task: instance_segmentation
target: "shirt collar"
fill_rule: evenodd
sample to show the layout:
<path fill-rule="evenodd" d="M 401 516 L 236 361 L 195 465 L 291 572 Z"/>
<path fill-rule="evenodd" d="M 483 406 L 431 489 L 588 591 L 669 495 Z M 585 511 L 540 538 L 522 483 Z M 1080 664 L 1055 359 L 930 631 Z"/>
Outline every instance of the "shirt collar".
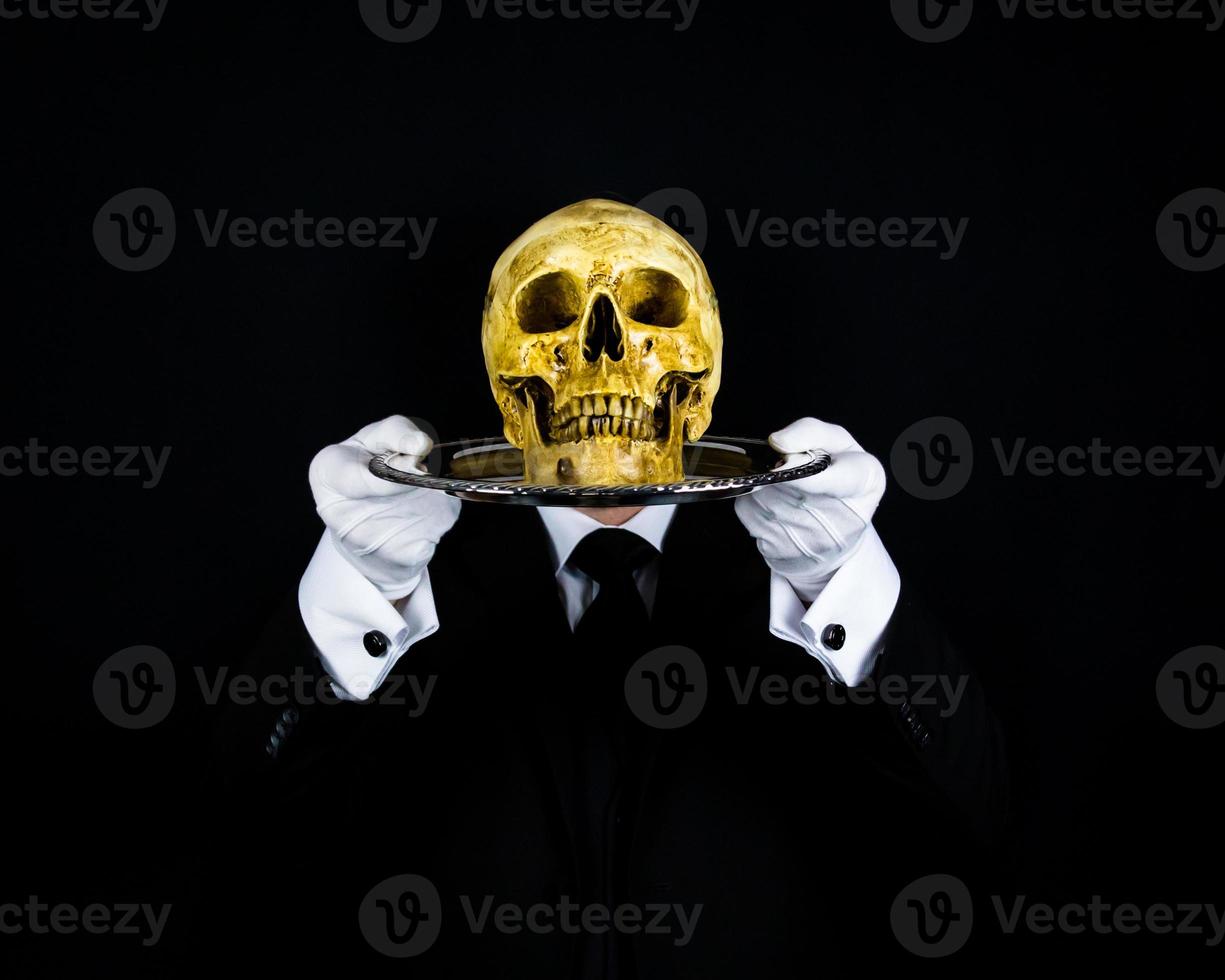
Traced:
<path fill-rule="evenodd" d="M 599 522 L 575 508 L 567 507 L 542 507 L 537 509 L 548 533 L 555 574 L 560 573 L 578 543 L 591 532 L 609 526 Z M 619 527 L 637 534 L 661 552 L 664 538 L 674 514 L 676 504 L 647 506 Z"/>

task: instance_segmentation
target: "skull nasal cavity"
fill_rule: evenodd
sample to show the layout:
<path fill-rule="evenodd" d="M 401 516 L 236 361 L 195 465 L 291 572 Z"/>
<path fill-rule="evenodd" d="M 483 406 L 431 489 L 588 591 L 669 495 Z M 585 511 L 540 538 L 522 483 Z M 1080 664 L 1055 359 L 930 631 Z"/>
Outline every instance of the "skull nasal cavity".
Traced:
<path fill-rule="evenodd" d="M 599 295 L 592 306 L 584 329 L 583 342 L 584 357 L 590 362 L 595 362 L 605 353 L 612 361 L 618 361 L 624 356 L 624 345 L 621 327 L 614 305 L 607 295 Z"/>

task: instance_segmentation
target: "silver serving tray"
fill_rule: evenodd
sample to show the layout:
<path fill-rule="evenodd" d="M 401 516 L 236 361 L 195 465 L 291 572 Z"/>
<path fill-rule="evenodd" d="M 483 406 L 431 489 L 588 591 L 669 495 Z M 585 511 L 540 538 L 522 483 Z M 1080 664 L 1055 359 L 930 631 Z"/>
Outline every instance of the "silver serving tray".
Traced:
<path fill-rule="evenodd" d="M 765 486 L 802 479 L 824 471 L 832 462 L 828 453 L 816 451 L 798 454 L 808 459 L 784 469 L 785 457 L 763 440 L 713 436 L 683 446 L 684 481 L 666 484 L 598 485 L 537 485 L 523 483 L 522 453 L 501 438 L 452 441 L 436 445 L 424 461 L 425 474 L 395 468 L 390 462 L 398 455 L 390 452 L 375 456 L 368 465 L 371 472 L 382 479 L 412 487 L 437 490 L 465 500 L 540 506 L 569 506 L 598 507 L 655 505 L 726 499 L 748 493 Z"/>

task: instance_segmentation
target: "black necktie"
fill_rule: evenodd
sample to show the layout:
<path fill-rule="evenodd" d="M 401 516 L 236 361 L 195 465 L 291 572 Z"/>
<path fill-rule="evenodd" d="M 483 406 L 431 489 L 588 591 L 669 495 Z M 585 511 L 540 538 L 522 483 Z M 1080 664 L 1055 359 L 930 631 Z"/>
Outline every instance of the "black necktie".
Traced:
<path fill-rule="evenodd" d="M 649 646 L 649 614 L 635 582 L 635 574 L 660 555 L 656 548 L 635 533 L 612 527 L 590 532 L 575 548 L 567 563 L 599 585 L 594 598 L 575 627 L 575 654 L 581 688 L 573 702 L 578 709 L 573 725 L 576 753 L 575 810 L 584 819 L 579 845 L 585 902 L 599 903 L 611 909 L 622 899 L 625 854 L 622 843 L 630 828 L 618 819 L 626 790 L 635 777 L 635 729 L 624 699 L 624 680 L 627 669 Z M 626 966 L 621 937 L 606 934 L 581 937 L 579 975 L 585 979 L 622 977 Z"/>
<path fill-rule="evenodd" d="M 605 650 L 618 647 L 631 647 L 645 642 L 649 616 L 635 580 L 635 574 L 660 555 L 657 549 L 637 534 L 620 528 L 602 528 L 587 534 L 574 549 L 568 563 L 598 584 L 595 597 L 580 619 L 575 630 L 576 637 L 596 649 Z"/>

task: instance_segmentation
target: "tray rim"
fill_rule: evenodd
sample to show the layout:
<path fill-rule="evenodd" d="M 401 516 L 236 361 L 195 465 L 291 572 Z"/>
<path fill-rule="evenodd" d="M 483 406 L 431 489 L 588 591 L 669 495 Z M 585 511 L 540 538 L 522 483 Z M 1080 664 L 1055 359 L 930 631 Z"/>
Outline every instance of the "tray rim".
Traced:
<path fill-rule="evenodd" d="M 370 472 L 381 479 L 411 487 L 434 490 L 475 502 L 512 503 L 533 506 L 586 506 L 657 505 L 723 499 L 748 493 L 766 486 L 798 480 L 821 473 L 832 464 L 832 456 L 823 450 L 807 450 L 808 460 L 795 466 L 736 476 L 710 477 L 690 477 L 681 482 L 649 484 L 597 485 L 549 485 L 468 480 L 408 472 L 391 466 L 388 460 L 400 454 L 390 451 L 375 455 L 368 465 Z M 459 439 L 436 443 L 430 454 L 458 447 L 472 451 L 489 451 L 515 448 L 501 436 L 482 439 Z M 737 450 L 747 446 L 765 446 L 778 455 L 780 462 L 786 455 L 775 450 L 766 440 L 747 437 L 710 435 L 687 445 L 693 447 L 725 445 Z"/>

